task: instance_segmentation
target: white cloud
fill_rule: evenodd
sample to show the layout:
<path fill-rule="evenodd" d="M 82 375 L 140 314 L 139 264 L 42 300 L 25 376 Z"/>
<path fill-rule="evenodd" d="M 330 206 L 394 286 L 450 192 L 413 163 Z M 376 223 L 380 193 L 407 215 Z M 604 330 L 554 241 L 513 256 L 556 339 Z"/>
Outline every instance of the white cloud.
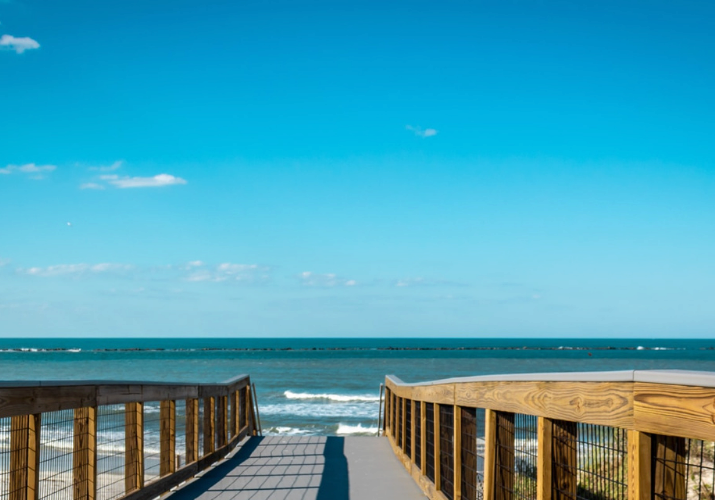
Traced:
<path fill-rule="evenodd" d="M 123 161 L 119 160 L 121 161 L 116 161 L 110 165 L 108 166 L 103 166 L 89 167 L 88 170 L 93 171 L 107 172 L 114 171 L 118 169 L 123 165 Z"/>
<path fill-rule="evenodd" d="M 223 263 L 211 268 L 205 266 L 204 262 L 198 261 L 194 261 L 187 264 L 186 268 L 191 271 L 186 278 L 187 281 L 196 282 L 227 282 L 260 283 L 270 281 L 270 268 L 253 264 L 245 264 Z"/>
<path fill-rule="evenodd" d="M 100 176 L 101 179 L 118 188 L 132 188 L 155 187 L 160 187 L 172 185 L 187 184 L 187 181 L 179 177 L 167 174 L 159 174 L 152 177 L 121 177 L 114 175 L 110 175 Z"/>
<path fill-rule="evenodd" d="M 2 267 L 10 263 L 10 261 L 9 259 L 5 259 L 1 257 L 0 258 L 0 267 Z"/>
<path fill-rule="evenodd" d="M 9 165 L 4 168 L 0 168 L 0 174 L 8 175 L 15 173 L 20 173 L 29 174 L 29 178 L 38 180 L 43 178 L 43 174 L 51 172 L 55 170 L 57 166 L 51 165 L 37 165 L 33 163 L 21 165 Z"/>
<path fill-rule="evenodd" d="M 435 279 L 429 279 L 421 277 L 409 277 L 396 280 L 393 283 L 395 287 L 405 287 L 428 286 L 436 286 L 440 285 L 445 286 L 465 286 L 461 283 L 453 282 L 447 280 Z"/>
<path fill-rule="evenodd" d="M 352 287 L 357 285 L 357 280 L 342 278 L 333 273 L 322 274 L 306 271 L 297 276 L 302 285 L 308 287 L 324 287 L 328 288 L 337 287 Z"/>
<path fill-rule="evenodd" d="M 15 37 L 5 33 L 0 39 L 0 48 L 14 50 L 18 54 L 20 54 L 27 50 L 37 49 L 41 46 L 38 42 L 28 37 Z"/>
<path fill-rule="evenodd" d="M 414 127 L 410 125 L 406 125 L 406 130 L 412 131 L 415 135 L 420 137 L 425 138 L 431 137 L 437 135 L 438 131 L 432 128 L 423 129 L 418 126 Z"/>
<path fill-rule="evenodd" d="M 122 273 L 133 269 L 133 265 L 125 264 L 107 263 L 91 264 L 81 263 L 79 264 L 62 264 L 44 267 L 39 267 L 23 268 L 17 269 L 18 273 L 40 277 L 72 276 L 87 275 L 107 273 Z"/>
<path fill-rule="evenodd" d="M 90 183 L 85 183 L 80 185 L 79 188 L 85 190 L 83 189 L 104 190 L 106 186 L 97 183 L 89 182 Z"/>

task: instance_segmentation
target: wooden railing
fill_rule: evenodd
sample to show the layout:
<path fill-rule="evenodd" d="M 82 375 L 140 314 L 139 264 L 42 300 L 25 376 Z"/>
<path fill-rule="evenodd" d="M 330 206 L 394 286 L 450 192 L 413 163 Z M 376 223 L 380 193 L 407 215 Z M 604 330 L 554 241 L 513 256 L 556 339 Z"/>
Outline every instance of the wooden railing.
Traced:
<path fill-rule="evenodd" d="M 432 499 L 482 500 L 714 500 L 715 491 L 715 373 L 664 370 L 491 376 L 454 379 L 409 385 L 392 376 L 386 377 L 386 401 L 384 413 L 384 429 L 395 453 L 427 496 Z"/>
<path fill-rule="evenodd" d="M 255 434 L 256 422 L 250 380 L 246 374 L 217 384 L 88 381 L 12 382 L 0 383 L 0 500 L 38 500 L 43 498 L 83 500 L 148 499 L 154 498 L 189 479 L 229 453 L 243 437 Z"/>

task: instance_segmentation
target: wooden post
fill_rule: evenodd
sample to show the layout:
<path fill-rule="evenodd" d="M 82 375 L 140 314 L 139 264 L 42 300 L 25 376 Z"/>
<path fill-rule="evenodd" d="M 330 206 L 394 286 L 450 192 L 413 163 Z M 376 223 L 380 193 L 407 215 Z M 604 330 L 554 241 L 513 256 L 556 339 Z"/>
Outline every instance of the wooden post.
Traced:
<path fill-rule="evenodd" d="M 246 386 L 245 391 L 245 400 L 243 401 L 245 414 L 246 424 L 248 428 L 247 434 L 253 436 L 254 434 L 254 425 L 253 421 L 251 417 L 253 412 L 252 411 L 252 407 L 250 390 L 250 386 Z"/>
<path fill-rule="evenodd" d="M 401 440 L 403 454 L 406 450 L 406 398 L 401 398 L 401 435 L 402 433 Z"/>
<path fill-rule="evenodd" d="M 94 500 L 96 496 L 97 475 L 96 466 L 96 439 L 97 427 L 96 408 L 92 407 L 76 408 L 74 414 L 73 463 L 73 500 Z"/>
<path fill-rule="evenodd" d="M 477 410 L 472 408 L 460 408 L 460 425 L 461 431 L 460 444 L 460 458 L 463 470 L 462 473 L 469 471 L 468 475 L 462 475 L 462 480 L 464 483 L 464 489 L 460 484 L 460 491 L 463 498 L 468 498 L 468 500 L 476 500 L 478 495 L 477 490 L 477 430 Z"/>
<path fill-rule="evenodd" d="M 226 445 L 228 441 L 228 396 L 220 396 L 218 400 L 218 411 L 217 434 L 218 447 L 220 448 Z"/>
<path fill-rule="evenodd" d="M 175 422 L 176 416 L 175 401 L 171 400 L 167 400 L 160 403 L 160 476 L 164 476 L 175 472 L 176 468 L 176 462 L 175 449 L 176 435 Z"/>
<path fill-rule="evenodd" d="M 125 404 L 125 493 L 129 493 L 144 487 L 143 440 L 143 403 L 137 402 Z"/>
<path fill-rule="evenodd" d="M 420 413 L 421 421 L 421 433 L 420 438 L 421 456 L 420 471 L 423 476 L 426 474 L 426 429 L 427 425 L 426 408 L 426 403 L 424 401 L 420 401 L 421 409 Z"/>
<path fill-rule="evenodd" d="M 495 500 L 512 500 L 514 488 L 514 475 L 515 467 L 514 444 L 515 431 L 514 422 L 514 413 L 497 411 L 496 414 L 496 439 L 495 462 Z"/>
<path fill-rule="evenodd" d="M 553 427 L 552 420 L 544 417 L 538 417 L 537 430 L 538 443 L 537 456 L 537 500 L 551 500 L 552 486 L 552 472 L 553 454 L 552 456 Z"/>
<path fill-rule="evenodd" d="M 257 430 L 257 423 L 254 409 L 253 400 L 253 396 L 252 391 L 250 383 L 247 388 L 247 401 L 249 413 L 249 423 L 250 429 L 249 431 L 250 435 L 254 436 L 258 435 Z"/>
<path fill-rule="evenodd" d="M 440 452 L 440 439 L 441 435 L 440 426 L 440 418 L 439 403 L 430 403 L 433 404 L 434 422 L 434 456 L 435 488 L 437 491 L 441 490 L 441 475 Z"/>
<path fill-rule="evenodd" d="M 485 409 L 485 440 L 484 463 L 484 482 L 483 486 L 484 490 L 484 500 L 494 500 L 496 486 L 495 482 L 496 452 L 497 443 L 496 432 L 497 427 L 496 420 L 496 411 L 489 409 Z"/>
<path fill-rule="evenodd" d="M 203 428 L 203 457 L 215 451 L 215 397 L 204 397 Z"/>
<path fill-rule="evenodd" d="M 652 438 L 649 434 L 634 430 L 628 430 L 628 500 L 651 500 L 652 496 L 651 472 L 652 456 Z"/>
<path fill-rule="evenodd" d="M 577 488 L 577 424 L 574 422 L 555 420 L 552 423 L 552 453 L 553 455 L 552 476 L 553 481 L 552 500 L 576 500 Z"/>
<path fill-rule="evenodd" d="M 384 419 L 385 431 L 386 435 L 390 435 L 391 426 L 390 415 L 390 405 L 391 393 L 387 387 L 385 389 L 385 404 L 384 408 L 385 414 Z"/>
<path fill-rule="evenodd" d="M 231 402 L 231 439 L 239 434 L 239 408 L 238 391 L 232 391 L 230 396 Z"/>
<path fill-rule="evenodd" d="M 686 500 L 686 472 L 685 468 L 686 456 L 686 443 L 685 438 L 670 436 L 655 435 L 653 445 L 654 466 L 652 495 L 662 498 L 674 498 L 680 500 Z"/>
<path fill-rule="evenodd" d="M 194 398 L 186 399 L 186 463 L 189 464 L 197 461 L 199 457 L 199 400 Z"/>
<path fill-rule="evenodd" d="M 411 419 L 411 423 L 410 427 L 411 433 L 411 455 L 410 459 L 411 463 L 415 464 L 415 458 L 416 452 L 415 454 L 416 443 L 415 439 L 420 436 L 416 436 L 415 425 L 416 420 L 415 411 L 416 404 L 420 402 L 413 400 L 410 401 L 411 407 L 411 413 L 410 411 Z"/>
<path fill-rule="evenodd" d="M 461 407 L 456 405 L 453 408 L 453 430 L 454 434 L 453 439 L 453 468 L 454 476 L 453 480 L 454 496 L 454 500 L 461 500 L 462 496 L 461 488 L 462 476 L 462 462 L 461 458 L 462 441 L 461 418 Z"/>
<path fill-rule="evenodd" d="M 36 500 L 39 496 L 39 456 L 41 417 L 40 413 L 31 415 L 23 415 L 11 417 L 10 452 L 10 481 L 9 500 Z"/>

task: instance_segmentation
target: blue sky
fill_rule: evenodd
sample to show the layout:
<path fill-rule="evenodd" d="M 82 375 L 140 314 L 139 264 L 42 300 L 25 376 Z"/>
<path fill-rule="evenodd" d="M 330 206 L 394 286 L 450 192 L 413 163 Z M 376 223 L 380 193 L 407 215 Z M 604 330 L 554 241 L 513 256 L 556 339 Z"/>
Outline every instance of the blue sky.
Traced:
<path fill-rule="evenodd" d="M 0 0 L 0 336 L 623 336 L 706 337 L 715 335 L 715 64 L 715 5 L 711 2 L 544 2 L 194 1 L 78 1 Z"/>

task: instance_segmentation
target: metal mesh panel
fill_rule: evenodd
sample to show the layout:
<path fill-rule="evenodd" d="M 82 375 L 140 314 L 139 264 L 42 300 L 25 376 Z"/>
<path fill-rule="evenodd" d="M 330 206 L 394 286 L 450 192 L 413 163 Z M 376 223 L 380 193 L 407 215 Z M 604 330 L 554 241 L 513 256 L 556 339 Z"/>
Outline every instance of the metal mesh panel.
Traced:
<path fill-rule="evenodd" d="M 204 453 L 204 399 L 200 397 L 199 401 L 198 420 L 199 424 L 198 429 L 198 454 L 199 458 L 203 457 Z"/>
<path fill-rule="evenodd" d="M 406 408 L 405 415 L 406 418 L 405 423 L 405 439 L 404 450 L 407 456 L 412 457 L 412 438 L 411 434 L 412 430 L 412 407 L 414 403 L 412 400 L 407 400 L 405 410 Z"/>
<path fill-rule="evenodd" d="M 462 447 L 461 452 L 462 475 L 461 490 L 463 500 L 483 500 L 484 490 L 483 486 L 484 476 L 484 451 L 485 447 L 484 434 L 484 409 L 461 408 L 461 443 Z"/>
<path fill-rule="evenodd" d="M 656 436 L 652 444 L 653 459 L 652 463 L 653 481 L 653 494 L 656 499 L 667 500 L 712 500 L 715 496 L 715 442 L 664 436 Z"/>
<path fill-rule="evenodd" d="M 526 499 L 536 499 L 537 495 L 537 457 L 538 441 L 537 424 L 538 420 L 536 416 L 519 414 L 515 414 L 514 419 L 514 493 L 516 497 Z"/>
<path fill-rule="evenodd" d="M 186 449 L 186 400 L 177 400 L 175 406 L 176 410 L 175 425 L 175 452 L 178 458 L 176 465 L 177 470 L 186 464 L 187 460 Z"/>
<path fill-rule="evenodd" d="M 144 404 L 143 413 L 143 420 L 144 474 L 144 482 L 148 483 L 160 477 L 160 459 L 161 439 L 160 424 L 161 426 L 160 409 L 160 402 L 148 402 Z"/>
<path fill-rule="evenodd" d="M 0 419 L 0 499 L 4 499 L 8 497 L 9 491 L 10 447 L 11 418 L 7 417 Z"/>
<path fill-rule="evenodd" d="M 415 463 L 418 468 L 421 468 L 422 450 L 421 442 L 422 426 L 422 415 L 421 408 L 422 406 L 420 401 L 414 401 L 415 423 L 415 440 L 414 445 Z"/>
<path fill-rule="evenodd" d="M 39 472 L 40 476 L 40 489 L 39 494 L 40 498 L 55 499 L 71 498 L 73 494 L 73 454 L 74 410 L 61 410 L 63 411 L 47 412 L 42 414 L 41 420 L 40 439 L 41 439 Z"/>
<path fill-rule="evenodd" d="M 578 424 L 577 429 L 577 498 L 585 500 L 617 500 L 626 499 L 628 495 L 627 486 L 627 431 L 611 427 L 588 424 Z"/>
<path fill-rule="evenodd" d="M 396 407 L 396 417 L 397 421 L 396 430 L 397 433 L 396 438 L 397 446 L 402 448 L 402 439 L 403 435 L 402 430 L 402 398 L 398 397 Z"/>
<path fill-rule="evenodd" d="M 396 407 L 396 404 L 397 398 L 393 393 L 392 397 L 391 406 L 391 410 L 392 432 L 393 438 L 396 438 L 397 436 Z"/>
<path fill-rule="evenodd" d="M 450 405 L 439 404 L 440 420 L 440 437 L 439 457 L 440 461 L 440 481 L 442 493 L 450 500 L 454 499 L 454 407 Z"/>
<path fill-rule="evenodd" d="M 239 418 L 239 430 L 243 429 L 247 425 L 246 413 L 246 403 L 247 391 L 246 387 L 242 387 L 244 388 L 239 389 L 239 405 L 240 409 Z M 200 422 L 203 422 L 203 414 L 201 414 Z M 200 449 L 203 450 L 203 446 L 201 443 Z"/>
<path fill-rule="evenodd" d="M 426 437 L 426 445 L 425 456 L 426 461 L 425 472 L 427 477 L 434 482 L 435 478 L 435 470 L 434 466 L 435 464 L 434 455 L 435 447 L 434 424 L 434 405 L 431 403 L 426 403 L 426 427 L 425 431 Z"/>
<path fill-rule="evenodd" d="M 97 412 L 97 500 L 111 500 L 124 496 L 125 488 L 124 482 L 125 460 L 125 404 L 120 404 L 99 406 Z"/>
<path fill-rule="evenodd" d="M 1 459 L 2 461 L 2 489 L 0 489 L 1 498 L 15 497 L 24 498 L 25 491 L 21 483 L 24 482 L 24 468 L 18 463 L 13 463 L 10 456 L 10 449 L 14 447 L 21 454 L 26 452 L 28 448 L 27 444 L 30 431 L 29 420 L 29 416 L 24 415 L 16 417 L 2 419 L 3 423 L 2 431 L 3 437 L 3 450 Z"/>

